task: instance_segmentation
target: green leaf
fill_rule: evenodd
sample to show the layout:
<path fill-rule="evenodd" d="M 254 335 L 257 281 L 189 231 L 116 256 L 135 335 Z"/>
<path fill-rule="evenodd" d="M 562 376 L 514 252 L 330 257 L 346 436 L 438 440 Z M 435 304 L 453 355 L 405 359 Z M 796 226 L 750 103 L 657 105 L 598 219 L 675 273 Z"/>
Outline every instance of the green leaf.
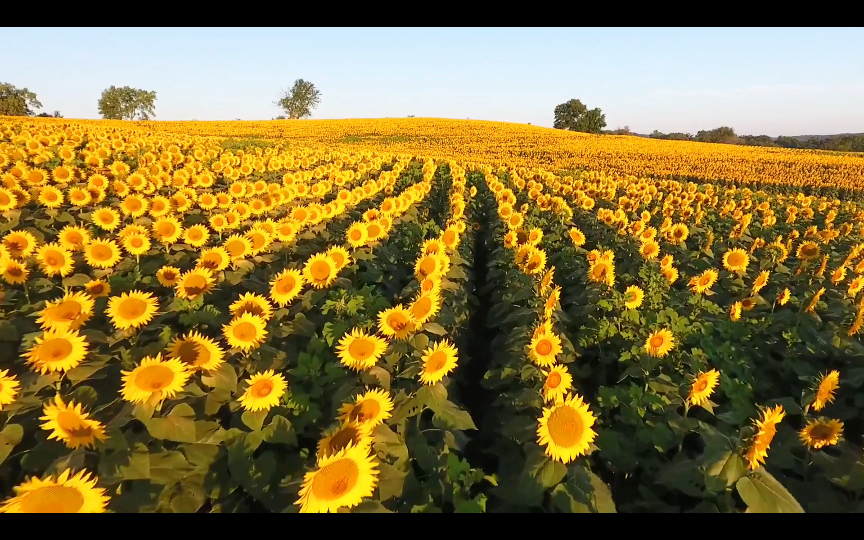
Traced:
<path fill-rule="evenodd" d="M 760 468 L 749 475 L 739 479 L 736 484 L 736 488 L 744 503 L 748 505 L 747 513 L 804 513 L 803 509 L 794 497 L 769 473 L 765 470 Z"/>
<path fill-rule="evenodd" d="M 445 401 L 438 409 L 433 409 L 434 414 L 433 421 L 437 425 L 436 421 L 451 429 L 462 430 L 475 430 L 477 429 L 469 413 L 460 409 L 453 403 L 449 401 Z"/>
<path fill-rule="evenodd" d="M 556 486 L 567 474 L 567 467 L 561 463 L 555 460 L 547 459 L 537 472 L 537 478 L 544 487 L 549 488 Z"/>
<path fill-rule="evenodd" d="M 225 362 L 220 366 L 218 370 L 212 372 L 208 375 L 202 377 L 201 379 L 204 384 L 212 388 L 227 390 L 232 393 L 236 392 L 237 388 L 237 375 L 235 370 L 231 364 Z"/>
<path fill-rule="evenodd" d="M 590 471 L 588 471 L 591 485 L 594 489 L 594 504 L 598 513 L 617 513 L 616 507 L 612 497 L 611 490 L 597 475 Z"/>
<path fill-rule="evenodd" d="M 260 410 L 255 412 L 249 411 L 245 411 L 241 416 L 241 421 L 253 431 L 260 431 L 269 411 L 267 410 Z"/>
<path fill-rule="evenodd" d="M 744 462 L 736 452 L 730 451 L 726 451 L 722 456 L 713 463 L 706 467 L 706 472 L 709 476 L 717 478 L 725 481 L 726 487 L 730 487 L 738 481 L 747 471 Z"/>
<path fill-rule="evenodd" d="M 426 323 L 423 327 L 423 331 L 425 331 L 436 335 L 443 336 L 447 335 L 447 330 L 438 323 L 430 322 L 432 323 Z"/>
<path fill-rule="evenodd" d="M 192 470 L 192 466 L 188 463 L 182 453 L 175 451 L 170 451 L 166 452 L 156 453 L 150 455 L 150 480 L 154 483 L 159 484 L 170 485 L 183 478 L 186 474 Z"/>
<path fill-rule="evenodd" d="M 275 444 L 285 444 L 293 447 L 297 445 L 297 437 L 289 420 L 284 417 L 276 415 L 272 418 L 270 424 L 262 430 L 264 437 L 264 441 Z"/>
<path fill-rule="evenodd" d="M 153 418 L 144 423 L 150 435 L 157 439 L 171 441 L 187 443 L 197 443 L 195 422 L 193 421 L 194 413 L 189 405 L 185 404 L 180 404 L 173 409 L 166 418 Z"/>
<path fill-rule="evenodd" d="M 398 497 L 402 495 L 404 483 L 407 473 L 398 470 L 388 463 L 381 461 L 379 464 L 379 477 L 378 486 L 380 498 L 378 499 L 382 502 L 394 497 Z"/>
<path fill-rule="evenodd" d="M 131 449 L 125 449 L 119 450 L 102 457 L 99 463 L 98 470 L 100 481 L 110 485 L 125 480 L 150 480 L 150 455 L 144 444 L 138 443 Z"/>
<path fill-rule="evenodd" d="M 12 323 L 7 320 L 0 320 L 0 341 L 17 341 L 19 338 L 19 334 L 17 329 Z"/>
<path fill-rule="evenodd" d="M 8 424 L 0 434 L 0 464 L 2 464 L 12 451 L 17 444 L 19 444 L 22 439 L 24 434 L 24 430 L 22 426 L 17 424 Z"/>
<path fill-rule="evenodd" d="M 72 276 L 68 277 L 62 279 L 62 286 L 68 288 L 84 286 L 91 281 L 90 275 L 80 273 Z"/>
<path fill-rule="evenodd" d="M 393 513 L 386 508 L 378 501 L 370 500 L 366 500 L 353 508 L 352 513 Z"/>

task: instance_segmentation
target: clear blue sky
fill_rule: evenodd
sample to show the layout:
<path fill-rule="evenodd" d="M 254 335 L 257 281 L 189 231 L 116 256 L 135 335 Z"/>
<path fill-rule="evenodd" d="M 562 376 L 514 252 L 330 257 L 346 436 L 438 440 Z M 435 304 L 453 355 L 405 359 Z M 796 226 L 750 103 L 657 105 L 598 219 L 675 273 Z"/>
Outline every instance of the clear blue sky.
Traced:
<path fill-rule="evenodd" d="M 635 132 L 648 133 L 652 130 L 690 132 L 729 124 L 740 134 L 796 135 L 864 132 L 864 29 L 728 29 L 708 28 L 686 29 L 514 29 L 470 28 L 292 29 L 270 28 L 242 29 L 129 29 L 5 28 L 1 33 L 0 80 L 35 91 L 47 112 L 59 110 L 68 118 L 98 118 L 96 103 L 102 90 L 113 84 L 157 91 L 156 120 L 271 119 L 281 112 L 272 102 L 299 77 L 313 81 L 323 94 L 313 118 L 441 117 L 495 120 L 551 126 L 554 106 L 575 97 L 592 107 L 602 107 L 610 129 L 627 125 Z"/>

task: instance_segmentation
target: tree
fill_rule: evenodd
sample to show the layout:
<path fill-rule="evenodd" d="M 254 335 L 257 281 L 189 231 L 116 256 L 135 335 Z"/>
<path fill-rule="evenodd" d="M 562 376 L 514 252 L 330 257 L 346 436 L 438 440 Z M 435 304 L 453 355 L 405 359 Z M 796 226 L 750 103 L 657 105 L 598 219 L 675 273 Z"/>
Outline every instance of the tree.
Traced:
<path fill-rule="evenodd" d="M 740 141 L 733 128 L 724 126 L 710 130 L 702 130 L 698 131 L 695 137 L 695 140 L 701 142 L 723 143 L 730 144 L 738 144 Z"/>
<path fill-rule="evenodd" d="M 28 90 L 27 88 L 19 89 L 8 83 L 0 83 L 0 115 L 13 116 L 32 116 L 36 113 L 31 109 L 38 109 L 43 106 L 38 100 L 36 94 Z"/>
<path fill-rule="evenodd" d="M 44 113 L 44 112 L 37 115 L 36 114 L 37 117 L 54 118 L 63 118 L 59 111 L 55 110 L 53 114 Z"/>
<path fill-rule="evenodd" d="M 156 92 L 137 89 L 126 86 L 118 88 L 112 85 L 109 89 L 104 90 L 98 102 L 98 110 L 104 119 L 129 120 L 148 120 L 155 115 Z"/>
<path fill-rule="evenodd" d="M 276 103 L 279 107 L 283 108 L 289 119 L 296 119 L 305 118 L 311 115 L 311 110 L 315 108 L 320 102 L 320 92 L 313 83 L 301 79 L 297 79 L 290 91 L 283 91 L 282 96 Z"/>
<path fill-rule="evenodd" d="M 554 110 L 554 118 L 553 127 L 557 129 L 564 129 L 582 132 L 599 134 L 606 126 L 605 116 L 599 108 L 588 110 L 586 106 L 578 99 L 572 99 L 567 102 L 556 106 Z"/>

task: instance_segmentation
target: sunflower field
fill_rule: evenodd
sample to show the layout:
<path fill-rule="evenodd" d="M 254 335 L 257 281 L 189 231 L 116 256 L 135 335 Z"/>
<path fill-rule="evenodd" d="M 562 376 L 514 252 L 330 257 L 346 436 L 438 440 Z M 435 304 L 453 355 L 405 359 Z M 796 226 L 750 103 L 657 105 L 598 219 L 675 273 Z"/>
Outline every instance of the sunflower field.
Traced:
<path fill-rule="evenodd" d="M 284 134 L 308 123 L 138 123 L 0 118 L 0 512 L 864 512 L 864 206 L 856 185 L 860 157 L 778 154 L 758 175 L 781 171 L 774 181 L 745 181 L 757 158 L 731 155 L 718 162 L 693 142 L 691 162 L 684 147 L 626 154 L 618 137 L 606 153 L 591 154 L 600 142 L 573 135 L 566 148 L 578 148 L 590 163 L 568 163 L 568 170 L 527 158 L 493 159 L 479 155 L 481 135 L 460 134 L 460 150 L 449 151 L 444 120 L 417 149 L 395 135 L 392 120 L 349 121 L 315 140 Z M 343 139 L 358 121 L 370 135 L 360 145 Z"/>

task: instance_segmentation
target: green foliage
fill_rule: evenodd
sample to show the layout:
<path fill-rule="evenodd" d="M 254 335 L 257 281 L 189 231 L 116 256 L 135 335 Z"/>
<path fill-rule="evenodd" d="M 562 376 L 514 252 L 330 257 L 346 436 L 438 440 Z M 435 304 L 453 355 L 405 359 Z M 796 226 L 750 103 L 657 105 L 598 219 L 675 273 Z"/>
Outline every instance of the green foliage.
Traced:
<path fill-rule="evenodd" d="M 38 109 L 43 106 L 38 100 L 36 94 L 30 91 L 26 88 L 19 89 L 9 83 L 0 83 L 0 116 L 32 116 L 35 114 L 33 109 Z"/>
<path fill-rule="evenodd" d="M 289 119 L 296 119 L 305 118 L 311 115 L 311 111 L 320 104 L 320 92 L 313 83 L 301 79 L 297 79 L 291 89 L 287 91 L 283 91 L 282 97 L 275 103 L 285 111 Z"/>
<path fill-rule="evenodd" d="M 121 87 L 112 86 L 104 90 L 98 102 L 98 110 L 103 119 L 126 120 L 148 120 L 155 115 L 156 92 L 132 88 L 127 86 Z"/>
<path fill-rule="evenodd" d="M 589 110 L 579 99 L 572 99 L 555 107 L 553 127 L 557 129 L 563 129 L 581 132 L 600 134 L 606 126 L 605 116 L 599 108 Z"/>

